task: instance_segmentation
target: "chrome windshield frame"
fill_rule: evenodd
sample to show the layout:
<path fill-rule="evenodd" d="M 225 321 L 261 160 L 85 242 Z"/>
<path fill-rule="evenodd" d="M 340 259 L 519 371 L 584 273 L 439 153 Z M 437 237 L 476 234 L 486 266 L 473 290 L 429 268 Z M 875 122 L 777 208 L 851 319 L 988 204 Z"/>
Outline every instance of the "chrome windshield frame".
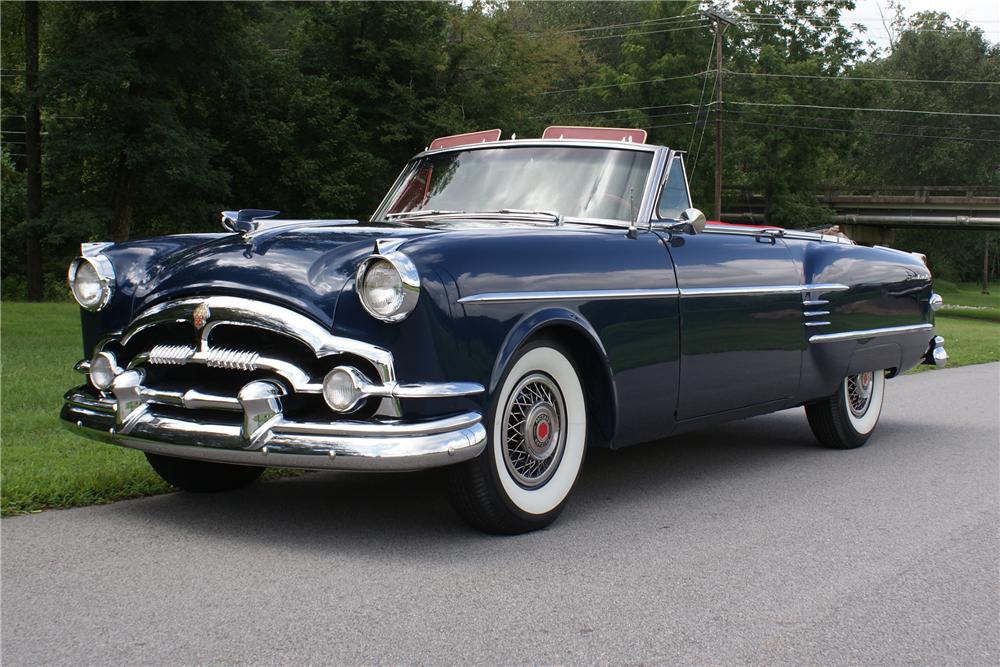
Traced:
<path fill-rule="evenodd" d="M 526 139 L 475 144 L 422 151 L 408 161 L 387 192 L 373 214 L 368 220 L 373 223 L 402 222 L 398 220 L 385 218 L 384 211 L 388 206 L 390 196 L 401 183 L 414 161 L 432 155 L 473 150 L 530 147 L 550 147 L 599 148 L 636 151 L 650 153 L 653 157 L 643 189 L 642 197 L 636 210 L 636 215 L 633 221 L 565 216 L 564 223 L 628 229 L 634 227 L 649 228 L 657 191 L 671 152 L 668 148 L 656 145 L 613 141 L 569 140 L 555 139 Z M 460 214 L 448 214 L 449 219 L 461 218 Z M 432 220 L 438 216 L 430 215 L 419 219 Z M 497 219 L 504 219 L 499 213 Z"/>

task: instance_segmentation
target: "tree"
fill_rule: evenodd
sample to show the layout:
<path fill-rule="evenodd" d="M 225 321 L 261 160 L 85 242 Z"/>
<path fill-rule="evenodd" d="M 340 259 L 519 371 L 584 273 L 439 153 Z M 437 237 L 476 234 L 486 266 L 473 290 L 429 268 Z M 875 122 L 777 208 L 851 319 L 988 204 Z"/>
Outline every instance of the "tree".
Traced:
<path fill-rule="evenodd" d="M 57 216 L 77 220 L 81 209 L 108 222 L 102 232 L 116 241 L 126 240 L 135 232 L 148 233 L 166 218 L 172 219 L 171 231 L 181 231 L 202 220 L 227 194 L 229 176 L 221 141 L 207 130 L 208 119 L 225 100 L 234 62 L 230 52 L 240 52 L 245 7 L 218 3 L 179 5 L 164 3 L 74 3 L 53 6 L 52 38 L 46 70 L 49 94 L 54 99 L 49 158 Z"/>

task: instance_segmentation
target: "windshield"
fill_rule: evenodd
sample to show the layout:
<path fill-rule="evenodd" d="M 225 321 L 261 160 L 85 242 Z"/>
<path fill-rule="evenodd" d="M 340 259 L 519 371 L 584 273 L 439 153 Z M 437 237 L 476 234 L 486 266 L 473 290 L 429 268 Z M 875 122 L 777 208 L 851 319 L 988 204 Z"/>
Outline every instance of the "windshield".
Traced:
<path fill-rule="evenodd" d="M 637 213 L 653 154 L 646 151 L 600 147 L 525 146 L 521 147 L 503 147 L 439 153 L 413 161 L 389 196 L 380 217 L 401 219 L 419 216 L 421 210 L 427 214 L 491 212 L 544 212 L 570 218 L 587 218 L 632 221 Z"/>

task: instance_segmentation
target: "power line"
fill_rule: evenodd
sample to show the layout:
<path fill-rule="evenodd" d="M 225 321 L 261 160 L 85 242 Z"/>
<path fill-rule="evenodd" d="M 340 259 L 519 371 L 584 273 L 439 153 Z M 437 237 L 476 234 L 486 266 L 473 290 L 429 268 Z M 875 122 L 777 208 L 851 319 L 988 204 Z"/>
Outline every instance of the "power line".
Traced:
<path fill-rule="evenodd" d="M 680 27 L 668 29 L 642 32 L 629 32 L 612 35 L 608 35 L 591 37 L 581 39 L 580 41 L 590 41 L 602 39 L 608 39 L 618 37 L 629 37 L 654 34 L 667 33 L 706 28 L 711 26 L 706 23 L 685 27 Z"/>
<path fill-rule="evenodd" d="M 569 34 L 573 33 L 597 31 L 607 29 L 629 27 L 640 25 L 665 24 L 669 22 L 678 21 L 682 23 L 689 22 L 693 20 L 702 20 L 701 14 L 686 14 L 672 17 L 664 17 L 662 18 L 599 26 L 587 27 L 546 32 L 539 32 L 517 33 L 523 36 L 547 36 L 561 34 Z"/>
<path fill-rule="evenodd" d="M 898 83 L 921 83 L 975 85 L 987 85 L 1000 86 L 1000 81 L 945 80 L 915 79 L 908 79 L 877 77 L 826 75 L 782 74 L 774 73 L 740 72 L 724 70 L 726 74 L 754 77 L 809 79 L 855 81 L 889 82 Z"/>
<path fill-rule="evenodd" d="M 673 105 L 657 105 L 642 107 L 635 107 L 612 109 L 591 111 L 571 112 L 559 112 L 548 114 L 529 116 L 532 119 L 538 119 L 568 116 L 601 115 L 607 114 L 622 113 L 632 111 L 644 111 L 656 109 L 661 109 L 683 107 L 688 107 L 697 108 L 699 105 L 691 104 L 675 104 Z M 683 113 L 693 113 L 691 110 Z"/>
<path fill-rule="evenodd" d="M 848 133 L 862 133 L 885 136 L 909 137 L 923 139 L 934 139 L 970 142 L 1000 143 L 1000 139 L 993 139 L 931 135 L 904 133 L 883 132 L 874 130 L 838 128 L 766 123 L 759 123 L 747 121 L 728 121 L 732 124 L 776 128 L 799 129 L 803 130 Z"/>
<path fill-rule="evenodd" d="M 758 116 L 786 119 L 793 119 L 815 121 L 824 121 L 838 123 L 856 123 L 856 119 L 848 118 L 836 118 L 827 116 L 803 115 L 784 113 L 769 113 L 761 111 L 742 111 L 731 109 L 727 112 L 731 114 Z M 996 129 L 973 127 L 964 127 L 932 125 L 901 123 L 890 120 L 880 121 L 890 123 L 893 127 L 947 131 L 980 133 L 984 132 L 996 134 L 1000 132 L 1000 128 Z M 881 122 L 875 120 L 871 122 Z"/>
<path fill-rule="evenodd" d="M 975 113 L 947 111 L 935 111 L 904 109 L 878 108 L 847 107 L 820 105 L 781 103 L 770 103 L 739 101 L 728 101 L 727 104 L 775 107 L 802 108 L 809 108 L 829 110 L 857 111 L 866 112 L 904 113 L 934 115 L 979 117 L 1000 118 L 1000 114 Z"/>
<path fill-rule="evenodd" d="M 695 78 L 710 73 L 706 71 L 698 73 L 668 77 L 657 78 L 631 82 L 624 82 L 608 84 L 593 85 L 576 88 L 543 91 L 536 93 L 532 93 L 532 95 L 546 95 L 571 92 L 581 92 L 591 90 L 639 85 L 690 78 Z"/>

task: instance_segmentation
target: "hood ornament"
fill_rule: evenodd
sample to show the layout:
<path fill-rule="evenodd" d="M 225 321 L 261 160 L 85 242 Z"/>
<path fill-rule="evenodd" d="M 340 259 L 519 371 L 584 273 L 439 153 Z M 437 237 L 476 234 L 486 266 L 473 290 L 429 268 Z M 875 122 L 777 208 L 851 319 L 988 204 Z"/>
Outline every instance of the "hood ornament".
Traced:
<path fill-rule="evenodd" d="M 205 326 L 211 315 L 211 313 L 207 302 L 203 302 L 194 309 L 192 316 L 192 322 L 195 329 L 200 330 Z"/>
<path fill-rule="evenodd" d="M 230 231 L 239 233 L 244 236 L 248 233 L 255 231 L 257 227 L 256 222 L 263 219 L 273 218 L 281 213 L 275 210 L 255 209 L 242 209 L 238 211 L 223 211 L 221 214 L 222 223 L 224 228 Z"/>

